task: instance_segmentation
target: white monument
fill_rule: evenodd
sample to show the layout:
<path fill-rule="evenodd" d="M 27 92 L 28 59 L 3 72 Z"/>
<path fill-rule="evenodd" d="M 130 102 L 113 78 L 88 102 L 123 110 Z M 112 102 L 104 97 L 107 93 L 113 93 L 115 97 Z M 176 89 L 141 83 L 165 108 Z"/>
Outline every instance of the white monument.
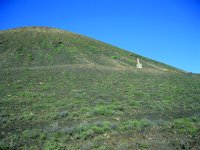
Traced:
<path fill-rule="evenodd" d="M 140 68 L 141 69 L 142 68 L 142 64 L 140 62 L 138 58 L 137 57 L 137 61 L 136 68 Z"/>

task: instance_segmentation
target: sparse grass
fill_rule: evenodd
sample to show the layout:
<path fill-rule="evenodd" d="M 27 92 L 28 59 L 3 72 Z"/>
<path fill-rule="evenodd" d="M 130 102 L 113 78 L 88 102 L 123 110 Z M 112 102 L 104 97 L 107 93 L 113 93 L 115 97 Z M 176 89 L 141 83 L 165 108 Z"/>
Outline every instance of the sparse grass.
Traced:
<path fill-rule="evenodd" d="M 110 71 L 102 70 L 97 71 L 92 69 L 85 69 L 68 68 L 65 71 L 61 69 L 55 70 L 25 70 L 21 72 L 16 72 L 14 77 L 11 71 L 1 71 L 1 77 L 3 82 L 2 87 L 2 96 L 0 109 L 2 113 L 1 118 L 2 123 L 1 131 L 8 131 L 13 128 L 18 130 L 11 132 L 18 135 L 17 139 L 9 136 L 9 132 L 4 133 L 4 139 L 1 147 L 17 146 L 24 141 L 31 142 L 33 147 L 36 141 L 40 141 L 38 146 L 49 147 L 44 143 L 58 143 L 64 147 L 70 143 L 76 141 L 71 147 L 78 149 L 82 146 L 78 145 L 84 141 L 92 141 L 92 146 L 94 150 L 95 144 L 93 140 L 100 136 L 104 137 L 104 142 L 116 136 L 123 139 L 122 135 L 136 135 L 140 138 L 137 134 L 142 132 L 163 133 L 167 134 L 169 132 L 175 134 L 197 136 L 199 132 L 198 116 L 192 119 L 178 119 L 184 116 L 192 116 L 199 111 L 198 97 L 189 93 L 198 93 L 199 87 L 198 80 L 195 79 L 194 85 L 190 85 L 193 80 L 191 77 L 183 77 L 177 74 L 176 76 L 169 74 L 164 76 L 160 75 L 155 76 L 150 74 L 140 74 L 129 72 L 120 73 L 116 71 L 110 74 Z M 152 84 L 155 82 L 162 82 L 159 87 Z M 177 89 L 185 92 L 180 94 L 176 94 Z M 133 145 L 127 144 L 130 149 L 139 145 Z M 122 144 L 116 147 L 127 147 Z M 108 148 L 110 144 L 106 144 L 104 148 Z M 145 81 L 141 84 L 139 81 Z M 149 119 L 141 119 L 143 118 L 151 118 Z M 22 143 L 22 147 L 26 147 Z M 5 72 L 8 75 L 4 76 Z M 25 125 L 21 125 L 23 122 Z"/>
<path fill-rule="evenodd" d="M 175 69 L 159 63 L 144 58 L 144 69 L 140 70 L 135 69 L 135 58 L 139 56 L 121 50 L 109 45 L 74 34 L 58 30 L 37 29 L 41 32 L 36 32 L 31 28 L 30 32 L 25 29 L 15 32 L 19 33 L 17 38 L 13 31 L 5 32 L 0 31 L 0 37 L 3 42 L 0 46 L 1 57 L 0 72 L 0 149 L 112 149 L 179 149 L 183 146 L 187 148 L 198 149 L 200 139 L 199 135 L 200 129 L 199 116 L 200 110 L 199 98 L 200 100 L 200 76 L 192 74 L 182 73 Z M 163 68 L 167 67 L 170 71 L 164 72 L 151 67 L 152 64 Z M 121 61 L 113 61 L 112 56 L 116 56 Z M 26 36 L 26 40 L 19 38 Z M 33 59 L 28 55 L 32 54 Z M 90 63 L 95 65 L 85 65 Z M 123 63 L 124 70 L 121 69 Z"/>

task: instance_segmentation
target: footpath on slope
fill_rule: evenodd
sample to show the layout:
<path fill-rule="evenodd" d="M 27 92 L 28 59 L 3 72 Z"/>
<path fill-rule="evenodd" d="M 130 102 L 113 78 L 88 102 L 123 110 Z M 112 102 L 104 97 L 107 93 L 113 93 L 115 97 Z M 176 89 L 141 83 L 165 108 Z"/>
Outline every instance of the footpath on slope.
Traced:
<path fill-rule="evenodd" d="M 87 68 L 107 70 L 122 71 L 138 71 L 152 73 L 161 73 L 172 72 L 176 72 L 174 71 L 166 70 L 158 68 L 145 68 L 139 69 L 135 67 L 124 66 L 120 65 L 116 66 L 105 66 L 94 64 L 90 63 L 92 64 L 72 64 L 56 65 L 40 66 L 31 66 L 15 67 L 1 67 L 1 70 L 13 71 L 18 70 L 35 70 L 52 69 L 59 69 L 76 68 Z"/>

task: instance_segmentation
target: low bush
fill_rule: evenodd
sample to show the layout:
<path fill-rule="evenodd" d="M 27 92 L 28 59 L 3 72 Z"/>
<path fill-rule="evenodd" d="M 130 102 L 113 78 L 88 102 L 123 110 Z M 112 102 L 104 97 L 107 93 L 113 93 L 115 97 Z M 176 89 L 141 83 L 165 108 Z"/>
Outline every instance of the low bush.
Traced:
<path fill-rule="evenodd" d="M 113 110 L 107 106 L 103 105 L 98 105 L 93 109 L 92 113 L 95 115 L 106 115 L 104 116 L 109 115 L 110 115 L 114 114 L 114 110 Z"/>

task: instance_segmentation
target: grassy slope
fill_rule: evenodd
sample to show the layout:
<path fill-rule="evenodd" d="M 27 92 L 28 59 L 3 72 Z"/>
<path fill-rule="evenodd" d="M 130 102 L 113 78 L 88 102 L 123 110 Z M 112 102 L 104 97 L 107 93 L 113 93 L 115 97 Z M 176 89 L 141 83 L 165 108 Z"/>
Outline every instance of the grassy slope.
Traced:
<path fill-rule="evenodd" d="M 52 28 L 41 28 L 34 27 L 30 28 L 24 28 L 16 29 L 5 31 L 0 31 L 0 43 L 1 62 L 0 67 L 35 66 L 45 66 L 73 64 L 91 64 L 107 66 L 112 67 L 128 67 L 135 68 L 136 58 L 140 58 L 144 67 L 147 69 L 155 69 L 159 70 L 167 69 L 175 71 L 176 69 L 172 67 L 143 57 L 118 48 L 96 40 L 91 39 L 87 37 L 69 32 Z"/>
<path fill-rule="evenodd" d="M 37 28 L 26 28 L 0 32 L 0 55 L 1 59 L 0 82 L 0 93 L 1 97 L 0 102 L 0 149 L 13 149 L 17 148 L 26 149 L 111 149 L 178 149 L 189 148 L 198 149 L 200 145 L 200 107 L 199 103 L 200 95 L 200 76 L 192 74 L 184 73 L 174 68 L 122 50 L 107 44 L 97 41 L 75 34 L 55 29 Z M 137 57 L 141 58 L 144 68 L 141 70 L 135 69 L 135 60 Z"/>

